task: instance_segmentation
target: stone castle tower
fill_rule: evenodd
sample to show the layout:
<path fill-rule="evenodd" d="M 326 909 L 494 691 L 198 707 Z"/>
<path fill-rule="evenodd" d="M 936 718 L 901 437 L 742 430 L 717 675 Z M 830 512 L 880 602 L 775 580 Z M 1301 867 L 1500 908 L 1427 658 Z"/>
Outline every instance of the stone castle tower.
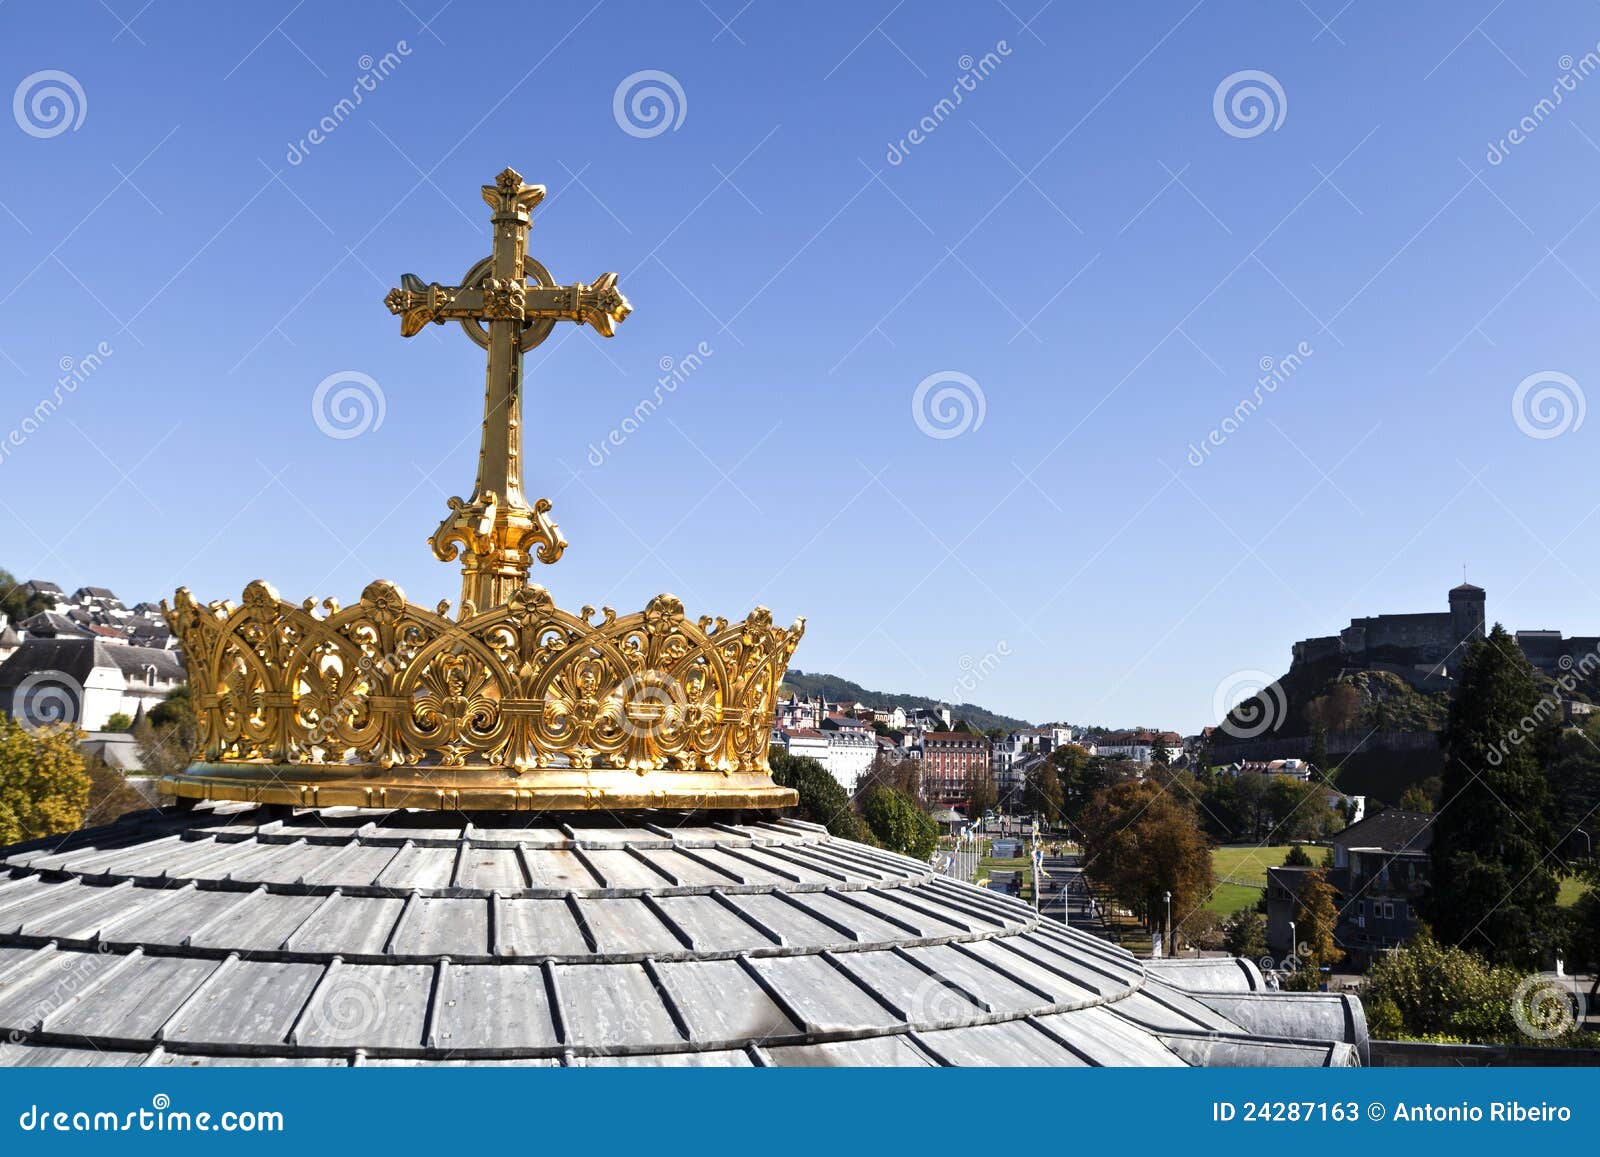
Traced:
<path fill-rule="evenodd" d="M 1481 639 L 1486 634 L 1485 589 L 1472 584 L 1464 582 L 1449 591 L 1449 605 L 1453 634 L 1456 640 Z"/>

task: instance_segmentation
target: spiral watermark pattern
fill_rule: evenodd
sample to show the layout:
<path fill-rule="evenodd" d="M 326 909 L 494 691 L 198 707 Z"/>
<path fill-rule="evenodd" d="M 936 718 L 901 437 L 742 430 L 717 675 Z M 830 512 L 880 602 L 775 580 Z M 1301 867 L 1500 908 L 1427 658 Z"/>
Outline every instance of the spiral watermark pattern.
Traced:
<path fill-rule="evenodd" d="M 917 428 L 928 437 L 943 440 L 981 429 L 986 413 L 986 395 L 977 381 L 969 375 L 958 371 L 946 370 L 929 375 L 916 386 L 911 401 L 911 413 Z"/>
<path fill-rule="evenodd" d="M 39 139 L 49 139 L 81 127 L 87 115 L 87 100 L 85 92 L 78 80 L 71 74 L 60 70 L 49 69 L 35 72 L 22 79 L 14 92 L 13 111 L 15 121 L 26 134 Z"/>
<path fill-rule="evenodd" d="M 1274 76 L 1261 70 L 1249 69 L 1235 72 L 1224 78 L 1216 88 L 1213 98 L 1213 115 L 1218 126 L 1228 135 L 1241 139 L 1253 138 L 1270 130 L 1275 132 L 1285 121 L 1287 110 L 1287 98 L 1282 86 Z"/>
<path fill-rule="evenodd" d="M 621 704 L 621 726 L 624 732 L 634 739 L 654 738 L 669 728 L 675 727 L 682 718 L 687 704 L 687 696 L 681 683 L 668 673 L 653 668 L 629 675 L 619 686 L 618 693 Z"/>
<path fill-rule="evenodd" d="M 10 715 L 25 729 L 31 732 L 50 727 L 75 725 L 82 716 L 83 687 L 76 679 L 61 670 L 40 670 L 30 674 L 19 683 L 13 693 Z"/>
<path fill-rule="evenodd" d="M 907 1020 L 913 1027 L 928 1027 L 968 1021 L 985 1010 L 966 994 L 983 991 L 982 987 L 976 978 L 960 970 L 951 970 L 929 976 L 919 984 L 913 992 L 907 1008 Z"/>
<path fill-rule="evenodd" d="M 1522 979 L 1512 994 L 1512 1016 L 1520 1032 L 1534 1040 L 1553 1040 L 1574 1031 L 1586 1016 L 1585 997 L 1580 988 L 1566 986 L 1554 978 L 1535 974 Z"/>
<path fill-rule="evenodd" d="M 1540 440 L 1548 440 L 1581 428 L 1586 414 L 1586 396 L 1580 385 L 1569 374 L 1547 369 L 1525 377 L 1514 390 L 1511 403 L 1512 416 L 1517 427 L 1525 436 Z"/>
<path fill-rule="evenodd" d="M 375 379 L 361 371 L 345 370 L 329 375 L 316 386 L 311 401 L 311 412 L 318 429 L 328 437 L 343 440 L 353 438 L 380 428 L 386 413 L 386 399 L 383 391 Z"/>
<path fill-rule="evenodd" d="M 1232 673 L 1219 682 L 1214 692 L 1212 708 L 1222 730 L 1234 738 L 1251 739 L 1277 728 L 1287 716 L 1287 697 L 1282 687 L 1268 673 L 1258 670 L 1244 670 Z"/>
<path fill-rule="evenodd" d="M 687 99 L 683 87 L 673 75 L 659 70 L 642 70 L 625 77 L 618 85 L 613 96 L 613 115 L 618 126 L 628 135 L 641 139 L 650 139 L 681 127 L 687 115 Z"/>
<path fill-rule="evenodd" d="M 312 1015 L 311 1037 L 326 1040 L 361 1040 L 387 1016 L 387 999 L 380 985 L 367 972 L 341 969 L 334 972 L 329 984 L 320 997 Z"/>

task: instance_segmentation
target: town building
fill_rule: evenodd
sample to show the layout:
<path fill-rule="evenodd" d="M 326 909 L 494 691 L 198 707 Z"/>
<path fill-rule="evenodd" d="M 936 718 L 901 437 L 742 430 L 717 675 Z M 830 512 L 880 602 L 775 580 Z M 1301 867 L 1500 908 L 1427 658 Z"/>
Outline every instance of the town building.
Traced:
<path fill-rule="evenodd" d="M 922 788 L 925 797 L 940 804 L 964 805 L 970 801 L 972 784 L 975 777 L 988 772 L 990 762 L 989 741 L 984 735 L 961 732 L 930 732 L 923 733 L 921 740 Z"/>
<path fill-rule="evenodd" d="M 1158 751 L 1168 761 L 1183 752 L 1183 742 L 1181 735 L 1170 731 L 1158 732 L 1142 731 L 1114 732 L 1102 737 L 1097 744 L 1097 754 L 1101 756 L 1124 759 L 1141 764 L 1150 764 Z"/>
<path fill-rule="evenodd" d="M 1431 814 L 1389 808 L 1368 817 L 1330 838 L 1331 862 L 1324 872 L 1335 893 L 1340 914 L 1334 940 L 1346 953 L 1348 967 L 1368 968 L 1385 950 L 1403 945 L 1416 936 L 1418 925 L 1416 902 L 1430 880 Z M 1280 958 L 1294 953 L 1290 928 L 1306 874 L 1314 868 L 1281 866 L 1267 869 L 1267 945 L 1270 953 Z"/>
<path fill-rule="evenodd" d="M 28 638 L 0 666 L 0 709 L 13 717 L 32 723 L 71 723 L 85 731 L 101 731 L 114 714 L 133 716 L 158 704 L 185 681 L 185 671 L 176 654 L 170 650 L 111 643 L 96 638 L 65 636 Z"/>

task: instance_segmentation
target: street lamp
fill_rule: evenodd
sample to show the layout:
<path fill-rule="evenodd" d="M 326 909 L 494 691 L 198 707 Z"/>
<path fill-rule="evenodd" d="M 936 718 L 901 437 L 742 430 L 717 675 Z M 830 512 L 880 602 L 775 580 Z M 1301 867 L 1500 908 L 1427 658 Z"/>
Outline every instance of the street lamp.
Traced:
<path fill-rule="evenodd" d="M 1172 933 L 1171 916 L 1171 905 L 1172 895 L 1169 889 L 1164 895 L 1166 906 L 1166 916 L 1167 954 L 1169 958 L 1175 955 L 1175 940 Z"/>
<path fill-rule="evenodd" d="M 1293 919 L 1288 922 L 1290 933 L 1290 944 L 1288 958 L 1295 959 L 1298 964 L 1297 953 L 1297 942 L 1296 923 Z"/>

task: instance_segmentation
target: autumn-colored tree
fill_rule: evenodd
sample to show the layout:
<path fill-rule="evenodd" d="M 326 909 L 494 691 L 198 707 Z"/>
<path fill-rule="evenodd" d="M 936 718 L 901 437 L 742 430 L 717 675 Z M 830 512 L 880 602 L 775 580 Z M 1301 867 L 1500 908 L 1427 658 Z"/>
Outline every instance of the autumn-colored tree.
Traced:
<path fill-rule="evenodd" d="M 188 686 L 184 684 L 175 689 L 160 703 L 134 725 L 133 734 L 138 744 L 144 769 L 156 775 L 172 775 L 183 771 L 192 761 L 197 743 L 197 728 Z"/>
<path fill-rule="evenodd" d="M 1362 699 L 1360 691 L 1350 683 L 1342 681 L 1332 681 L 1326 688 L 1323 694 L 1311 700 L 1306 706 L 1304 714 L 1312 728 L 1321 728 L 1329 732 L 1349 730 L 1356 725 L 1361 713 Z"/>
<path fill-rule="evenodd" d="M 884 787 L 899 791 L 915 801 L 921 798 L 921 770 L 919 761 L 907 758 L 897 758 L 880 753 L 873 760 L 867 771 L 859 778 L 856 789 L 856 799 L 863 800 L 875 787 Z"/>
<path fill-rule="evenodd" d="M 76 747 L 82 734 L 72 727 L 52 727 L 30 730 L 8 717 L 0 716 L 0 845 L 71 831 L 80 827 L 89 798 L 90 782 L 83 757 Z"/>
<path fill-rule="evenodd" d="M 1338 914 L 1337 897 L 1324 869 L 1316 868 L 1304 873 L 1295 906 L 1296 944 L 1294 953 L 1301 965 L 1294 979 L 1298 981 L 1296 987 L 1315 988 L 1320 982 L 1320 968 L 1333 966 L 1343 959 L 1344 954 L 1335 937 Z"/>
<path fill-rule="evenodd" d="M 1084 835 L 1085 873 L 1131 910 L 1143 914 L 1148 927 L 1165 922 L 1165 893 L 1170 892 L 1172 917 L 1177 926 L 1204 903 L 1213 886 L 1212 852 L 1191 808 L 1153 782 L 1133 780 L 1115 783 L 1094 794 L 1079 821 Z"/>
<path fill-rule="evenodd" d="M 988 768 L 982 768 L 974 773 L 969 784 L 969 805 L 967 811 L 968 818 L 975 820 L 994 809 L 998 802 L 998 794 L 992 773 Z"/>

